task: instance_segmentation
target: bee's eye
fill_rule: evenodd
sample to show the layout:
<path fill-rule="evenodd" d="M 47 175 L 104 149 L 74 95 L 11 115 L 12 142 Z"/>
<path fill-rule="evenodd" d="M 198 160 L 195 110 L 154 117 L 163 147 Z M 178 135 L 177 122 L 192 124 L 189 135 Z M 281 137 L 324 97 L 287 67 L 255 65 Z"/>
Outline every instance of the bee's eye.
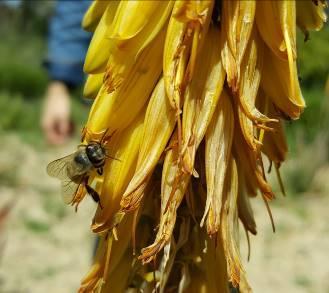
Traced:
<path fill-rule="evenodd" d="M 104 152 L 100 145 L 98 144 L 90 144 L 92 145 L 88 145 L 86 149 L 86 152 L 90 161 L 94 164 L 97 164 L 104 161 Z"/>

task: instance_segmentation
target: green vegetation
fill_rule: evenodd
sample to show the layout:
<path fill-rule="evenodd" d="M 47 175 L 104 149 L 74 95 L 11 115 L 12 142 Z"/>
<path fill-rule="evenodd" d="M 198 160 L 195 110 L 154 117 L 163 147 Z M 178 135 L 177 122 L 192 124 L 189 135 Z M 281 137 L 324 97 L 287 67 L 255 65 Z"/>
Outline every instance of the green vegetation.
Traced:
<path fill-rule="evenodd" d="M 1 39 L 0 46 L 0 70 L 2 73 L 0 76 L 0 107 L 3 111 L 0 117 L 0 133 L 4 131 L 18 133 L 27 142 L 39 146 L 43 145 L 43 139 L 39 123 L 42 104 L 42 100 L 48 81 L 47 73 L 42 65 L 46 52 L 46 23 L 51 11 L 51 3 L 46 1 L 44 3 L 36 6 L 30 3 L 24 3 L 22 8 L 13 10 L 1 6 L 0 17 L 0 35 Z M 77 132 L 87 117 L 88 110 L 88 106 L 84 105 L 81 98 L 82 92 L 80 88 L 73 93 L 73 119 L 77 126 Z M 22 22 L 22 16 L 27 15 L 26 21 Z"/>
<path fill-rule="evenodd" d="M 25 225 L 28 230 L 35 233 L 44 233 L 48 232 L 50 228 L 49 224 L 45 223 L 45 222 L 32 219 L 26 219 L 24 222 Z"/>
<path fill-rule="evenodd" d="M 67 215 L 68 211 L 67 207 L 59 200 L 58 195 L 59 194 L 52 194 L 42 193 L 46 195 L 43 199 L 43 206 L 48 215 L 52 217 L 52 219 L 56 221 L 62 219 Z"/>
<path fill-rule="evenodd" d="M 300 287 L 304 288 L 308 288 L 310 287 L 312 282 L 311 281 L 309 277 L 304 275 L 299 275 L 301 276 L 296 276 L 295 279 L 295 283 Z"/>
<path fill-rule="evenodd" d="M 299 32 L 297 41 L 298 49 L 298 60 L 299 72 L 304 88 L 308 88 L 316 85 L 323 88 L 325 82 L 328 77 L 329 71 L 329 49 L 328 51 L 329 43 L 329 28 L 328 24 L 319 32 L 310 32 L 310 40 L 304 43 L 304 36 Z"/>
<path fill-rule="evenodd" d="M 58 268 L 52 267 L 48 267 L 41 271 L 33 272 L 33 276 L 35 280 L 40 280 L 40 279 L 52 277 L 56 275 L 60 269 Z"/>

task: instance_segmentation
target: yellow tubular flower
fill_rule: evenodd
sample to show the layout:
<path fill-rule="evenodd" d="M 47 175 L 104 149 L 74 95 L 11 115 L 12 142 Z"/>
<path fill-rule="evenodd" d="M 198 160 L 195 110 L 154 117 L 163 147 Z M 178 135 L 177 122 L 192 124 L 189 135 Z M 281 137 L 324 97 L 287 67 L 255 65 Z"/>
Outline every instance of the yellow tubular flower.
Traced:
<path fill-rule="evenodd" d="M 187 243 L 189 235 L 190 229 L 190 222 L 189 218 L 184 218 L 183 216 L 179 230 L 179 234 L 177 242 L 172 235 L 171 241 L 166 245 L 164 249 L 164 253 L 159 266 L 159 271 L 160 275 L 156 286 L 159 288 L 160 292 L 165 292 L 165 288 L 167 284 L 170 277 L 171 271 L 176 260 L 176 257 L 182 248 Z M 189 280 L 183 280 L 183 278 L 181 283 L 180 281 L 180 288 L 183 287 L 185 288 Z M 183 269 L 186 270 L 188 269 L 184 266 Z M 183 270 L 182 274 L 184 278 L 184 271 Z"/>
<path fill-rule="evenodd" d="M 184 174 L 181 171 L 178 163 L 179 153 L 177 142 L 177 131 L 172 140 L 173 144 L 176 140 L 176 145 L 173 145 L 171 149 L 167 152 L 163 167 L 161 193 L 161 213 L 159 227 L 154 243 L 146 248 L 142 249 L 142 254 L 140 257 L 145 264 L 153 260 L 159 252 L 170 239 L 176 220 L 177 210 L 183 198 L 190 179 L 190 175 Z"/>
<path fill-rule="evenodd" d="M 297 57 L 296 30 L 296 5 L 295 1 L 279 1 L 281 5 L 280 6 L 280 19 L 282 30 L 284 35 L 285 45 L 287 53 L 289 65 L 290 81 L 290 87 L 294 90 L 295 83 L 294 79 L 297 78 L 297 68 L 295 62 Z M 293 90 L 292 94 L 294 95 L 296 94 Z"/>
<path fill-rule="evenodd" d="M 222 91 L 225 75 L 219 52 L 220 44 L 218 40 L 213 41 L 218 34 L 218 29 L 213 26 L 211 26 L 206 37 L 204 46 L 202 50 L 198 61 L 195 66 L 195 70 L 199 73 L 201 78 L 192 80 L 186 89 L 185 98 L 183 109 L 182 132 L 182 139 L 183 145 L 181 150 L 181 154 L 183 157 L 183 168 L 185 172 L 192 174 L 194 170 L 194 162 L 196 151 L 204 136 L 208 126 L 211 120 Z"/>
<path fill-rule="evenodd" d="M 265 197 L 269 199 L 273 199 L 274 195 L 271 188 L 269 184 L 264 177 L 262 171 L 261 167 L 258 161 L 258 154 L 254 153 L 248 146 L 239 127 L 236 122 L 234 131 L 235 133 L 233 142 L 234 148 L 234 153 L 237 161 L 240 167 L 244 172 L 245 176 L 247 177 L 246 184 L 250 184 L 252 189 L 256 188 L 260 190 Z"/>
<path fill-rule="evenodd" d="M 207 184 L 207 200 L 205 209 L 205 213 L 201 222 L 201 226 L 206 215 L 207 215 L 207 228 L 208 234 L 214 234 L 219 231 L 221 210 L 222 206 L 222 200 L 224 189 L 224 181 L 227 176 L 226 172 L 230 161 L 234 127 L 234 116 L 231 103 L 228 95 L 224 90 L 218 104 L 212 120 L 207 131 L 205 141 L 206 145 L 205 152 L 205 161 Z"/>
<path fill-rule="evenodd" d="M 81 285 L 78 292 L 80 293 L 91 292 L 96 287 L 99 280 L 101 279 L 103 270 L 104 270 L 104 260 L 105 260 L 104 256 L 106 249 L 106 244 L 105 237 L 101 237 L 99 241 L 96 254 L 93 264 L 88 273 L 83 279 L 81 282 Z"/>
<path fill-rule="evenodd" d="M 192 80 L 186 91 L 187 96 L 184 104 L 183 117 L 183 149 L 184 163 L 180 161 L 181 154 L 178 141 L 167 154 L 165 159 L 161 195 L 162 200 L 161 205 L 162 213 L 160 219 L 160 224 L 155 243 L 149 247 L 143 250 L 143 257 L 147 263 L 152 260 L 157 252 L 168 242 L 175 224 L 176 212 L 182 200 L 189 182 L 194 166 L 195 153 L 204 136 L 216 107 L 222 89 L 224 78 L 224 73 L 220 57 L 220 45 L 219 41 L 213 43 L 212 39 L 218 34 L 218 30 L 213 27 L 211 27 L 207 35 L 203 49 L 200 55 L 201 57 L 195 67 L 200 68 L 200 72 L 204 72 L 200 79 Z M 179 139 L 178 129 L 174 139 Z"/>
<path fill-rule="evenodd" d="M 252 120 L 249 119 L 243 110 L 241 106 L 238 106 L 238 118 L 241 126 L 241 130 L 249 148 L 254 152 L 258 152 L 258 150 L 261 144 L 255 137 L 254 134 L 255 131 L 254 126 Z"/>
<path fill-rule="evenodd" d="M 106 233 L 99 236 L 100 237 L 95 257 L 94 262 L 90 270 L 81 282 L 79 293 L 93 292 L 93 290 L 99 290 L 108 280 L 115 272 L 127 251 L 129 242 L 131 237 L 131 233 L 126 233 L 127 230 L 131 229 L 133 222 L 133 215 L 128 215 L 122 220 L 121 224 L 116 231 L 115 235 Z"/>
<path fill-rule="evenodd" d="M 269 118 L 258 110 L 255 105 L 260 83 L 264 60 L 264 44 L 262 40 L 258 37 L 258 32 L 255 27 L 251 34 L 250 39 L 248 44 L 242 64 L 241 75 L 239 84 L 239 88 L 238 92 L 239 100 L 244 112 L 251 121 L 255 124 L 270 122 L 276 121 Z"/>
<path fill-rule="evenodd" d="M 142 53 L 137 59 L 133 67 L 126 80 L 117 91 L 108 94 L 104 83 L 90 111 L 89 117 L 86 126 L 90 134 L 96 134 L 106 130 L 110 134 L 123 129 L 129 125 L 143 107 L 150 96 L 161 72 L 161 65 L 162 53 L 161 49 L 163 45 L 165 31 L 162 31 L 150 45 Z"/>
<path fill-rule="evenodd" d="M 119 263 L 115 268 L 109 275 L 106 282 L 105 282 L 100 291 L 101 293 L 114 292 L 125 292 L 128 285 L 129 275 L 130 270 L 132 269 L 133 257 L 133 256 L 130 249 L 127 249 Z"/>
<path fill-rule="evenodd" d="M 265 93 L 281 111 L 284 118 L 287 117 L 290 119 L 298 119 L 300 115 L 303 111 L 305 106 L 305 102 L 302 95 L 298 79 L 297 70 L 295 71 L 292 82 L 290 79 L 291 77 L 289 73 L 289 63 L 276 57 L 270 50 L 265 50 L 265 54 L 264 57 L 267 63 L 263 66 L 261 86 Z M 296 69 L 296 61 L 294 65 Z"/>
<path fill-rule="evenodd" d="M 223 248 L 221 243 L 219 244 L 216 243 L 215 239 L 209 239 L 208 235 L 203 231 L 201 238 L 202 244 L 207 243 L 207 245 L 205 248 L 205 253 L 203 250 L 203 257 L 202 261 L 200 265 L 203 269 L 205 271 L 208 289 L 206 292 L 227 293 L 229 292 L 227 280 L 228 279 L 227 270 Z M 219 234 L 217 237 L 219 238 Z M 216 257 L 213 256 L 216 255 Z"/>
<path fill-rule="evenodd" d="M 115 14 L 119 1 L 110 1 L 100 20 L 95 31 L 88 49 L 85 60 L 84 66 L 84 70 L 86 73 L 93 74 L 105 72 L 106 68 L 106 64 L 109 57 L 109 52 L 111 45 L 111 43 L 107 37 L 107 32 L 113 21 Z"/>
<path fill-rule="evenodd" d="M 174 7 L 171 19 L 169 21 L 164 50 L 163 67 L 163 72 L 166 90 L 171 106 L 176 110 L 178 133 L 178 141 L 179 147 L 181 150 L 181 122 L 180 117 L 185 89 L 193 77 L 196 60 L 209 26 L 211 18 L 214 0 L 197 1 L 191 0 L 185 1 L 176 1 Z"/>
<path fill-rule="evenodd" d="M 127 249 L 129 249 L 132 255 L 132 249 L 128 247 L 131 239 L 131 234 L 126 232 L 132 229 L 134 218 L 133 214 L 127 216 L 122 220 L 121 224 L 117 227 L 110 251 L 108 258 L 104 260 L 109 263 L 105 263 L 105 268 L 103 277 L 106 279 L 108 275 L 113 273 L 116 269 Z"/>
<path fill-rule="evenodd" d="M 120 205 L 120 201 L 123 193 L 130 181 L 135 171 L 142 135 L 143 127 L 144 113 L 140 113 L 138 117 L 133 121 L 131 125 L 122 132 L 119 132 L 113 135 L 109 144 L 107 152 L 113 159 L 108 161 L 104 170 L 105 175 L 101 194 L 100 198 L 102 207 L 98 207 L 96 214 L 94 218 L 92 228 L 95 232 L 99 232 L 105 229 L 109 229 L 114 216 L 119 211 Z"/>
<path fill-rule="evenodd" d="M 131 69 L 141 52 L 150 44 L 163 28 L 167 22 L 173 6 L 173 1 L 121 1 L 113 21 L 113 25 L 107 33 L 107 37 L 112 46 L 109 52 L 105 80 L 107 91 L 111 92 L 119 87 Z"/>
<path fill-rule="evenodd" d="M 296 26 L 307 35 L 309 30 L 319 30 L 326 20 L 324 0 L 178 0 L 146 1 L 128 0 L 106 1 L 96 0 L 87 11 L 82 25 L 94 33 L 86 57 L 84 69 L 88 76 L 84 89 L 84 96 L 94 99 L 88 119 L 82 133 L 82 146 L 72 155 L 51 163 L 51 167 L 60 166 L 59 170 L 50 170 L 51 175 L 62 180 L 62 184 L 73 181 L 77 187 L 74 194 L 70 194 L 71 204 L 78 205 L 89 191 L 98 204 L 90 229 L 101 238 L 90 270 L 82 281 L 79 292 L 169 292 L 228 293 L 232 285 L 242 292 L 252 292 L 245 274 L 239 251 L 239 222 L 244 229 L 250 247 L 249 234 L 258 234 L 251 202 L 260 197 L 264 202 L 275 230 L 269 203 L 275 196 L 266 176 L 263 160 L 266 156 L 274 167 L 282 192 L 284 188 L 279 170 L 287 155 L 287 144 L 284 129 L 284 120 L 297 120 L 306 106 L 299 83 L 297 68 Z M 88 170 L 79 159 L 83 156 L 89 159 Z"/>
<path fill-rule="evenodd" d="M 262 152 L 269 158 L 269 160 L 280 166 L 282 162 L 284 162 L 287 156 L 288 148 L 285 136 L 284 126 L 282 120 L 278 123 L 273 123 L 269 125 L 274 130 L 264 133 L 263 146 Z M 269 117 L 280 118 L 272 102 L 265 96 L 258 100 L 260 108 L 266 110 Z"/>
<path fill-rule="evenodd" d="M 305 40 L 308 40 L 309 36 L 309 31 L 314 30 L 318 31 L 323 27 L 323 23 L 327 21 L 327 17 L 325 11 L 325 7 L 327 6 L 325 1 L 320 1 L 316 4 L 313 0 L 301 0 L 296 2 L 296 18 L 298 27 L 304 32 L 305 36 Z"/>
<path fill-rule="evenodd" d="M 257 2 L 257 14 L 256 18 L 257 22 L 257 26 L 260 33 L 265 42 L 277 57 L 288 61 L 289 64 L 288 69 L 290 76 L 289 80 L 292 95 L 298 95 L 295 91 L 295 79 L 297 76 L 297 70 L 295 65 L 295 61 L 297 57 L 296 38 L 296 5 L 295 1 L 271 1 L 266 0 Z"/>
<path fill-rule="evenodd" d="M 101 73 L 97 74 L 92 74 L 88 75 L 88 76 L 85 83 L 83 91 L 83 96 L 87 98 L 94 99 L 97 95 L 99 91 L 102 86 L 104 77 L 104 73 Z"/>
<path fill-rule="evenodd" d="M 226 179 L 226 188 L 225 193 L 226 195 L 223 201 L 223 205 L 221 229 L 221 238 L 223 242 L 225 257 L 226 255 L 227 266 L 229 278 L 235 287 L 240 283 L 241 274 L 243 274 L 242 264 L 241 264 L 238 246 L 235 237 L 236 232 L 237 234 L 237 208 L 238 186 L 238 175 L 236 163 L 234 159 L 232 158 L 230 163 L 229 174 Z"/>
<path fill-rule="evenodd" d="M 255 235 L 257 234 L 256 225 L 249 197 L 245 189 L 247 189 L 246 188 L 243 175 L 240 171 L 238 178 L 239 180 L 238 202 L 238 215 L 240 219 L 243 224 L 245 229 Z"/>
<path fill-rule="evenodd" d="M 204 1 L 189 1 L 176 1 L 174 7 L 172 15 L 168 27 L 164 51 L 163 65 L 165 85 L 169 100 L 173 108 L 180 108 L 181 103 L 180 100 L 181 92 L 183 93 L 187 83 L 193 78 L 194 67 L 198 52 L 203 39 L 208 29 L 211 17 L 212 8 L 214 3 L 208 0 Z"/>
<path fill-rule="evenodd" d="M 99 22 L 103 15 L 110 1 L 100 0 L 96 0 L 98 1 L 93 1 L 92 3 L 85 14 L 83 19 L 82 21 L 82 25 L 83 29 L 88 30 L 86 31 L 94 32 L 99 23 Z"/>
<path fill-rule="evenodd" d="M 169 140 L 175 125 L 175 115 L 174 111 L 170 106 L 165 91 L 163 78 L 161 79 L 153 92 L 149 102 L 145 117 L 143 133 L 141 140 L 141 145 L 139 153 L 136 171 L 127 188 L 122 197 L 121 206 L 123 210 L 129 210 L 136 209 L 139 205 L 140 200 L 146 185 L 147 178 L 149 177 L 155 167 Z M 139 188 L 142 184 L 143 188 Z"/>
<path fill-rule="evenodd" d="M 262 38 L 265 42 L 268 47 L 272 50 L 277 57 L 287 60 L 288 59 L 286 49 L 284 38 L 284 33 L 281 26 L 281 21 L 282 16 L 280 15 L 281 9 L 280 11 L 281 2 L 289 2 L 287 1 L 277 1 L 266 0 L 262 1 L 257 1 L 256 8 L 256 24 Z M 289 1 L 294 3 L 296 1 Z"/>
<path fill-rule="evenodd" d="M 285 135 L 282 122 L 280 122 L 280 124 L 276 126 L 273 127 L 275 131 L 271 132 L 267 132 L 264 137 L 263 146 L 263 151 L 267 156 L 270 160 L 278 165 L 282 165 L 280 164 L 285 161 L 287 153 L 287 143 L 285 137 Z"/>
<path fill-rule="evenodd" d="M 240 74 L 241 63 L 250 37 L 253 26 L 256 8 L 256 0 L 247 0 L 243 1 L 235 0 L 229 1 L 222 1 L 222 25 L 223 31 L 228 42 L 228 46 L 230 50 L 235 61 L 234 63 L 236 68 L 233 72 L 237 73 L 231 77 L 233 84 L 239 83 L 238 82 Z"/>
<path fill-rule="evenodd" d="M 229 292 L 227 277 L 227 268 L 222 243 L 216 243 L 216 239 L 210 239 L 206 232 L 195 226 L 191 232 L 190 241 L 193 242 L 189 252 L 193 257 L 193 265 L 190 265 L 191 280 L 190 285 L 191 292 L 204 292 L 227 293 Z M 197 268 L 197 274 L 200 276 L 193 275 L 196 273 L 195 268 Z M 216 235 L 217 241 L 221 235 Z M 193 290 L 192 286 L 197 286 Z M 195 276 L 197 281 L 194 281 Z M 188 289 L 186 292 L 190 292 Z M 206 279 L 202 282 L 200 281 Z"/>

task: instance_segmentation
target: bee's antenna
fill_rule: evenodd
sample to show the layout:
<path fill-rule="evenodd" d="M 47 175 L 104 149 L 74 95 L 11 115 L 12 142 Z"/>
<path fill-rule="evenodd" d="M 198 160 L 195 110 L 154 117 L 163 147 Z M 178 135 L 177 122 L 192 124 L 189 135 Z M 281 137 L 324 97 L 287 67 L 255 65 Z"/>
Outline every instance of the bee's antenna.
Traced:
<path fill-rule="evenodd" d="M 102 145 L 104 140 L 105 140 L 107 132 L 108 132 L 109 128 L 107 128 L 101 138 L 100 142 Z"/>
<path fill-rule="evenodd" d="M 123 161 L 119 159 L 108 155 L 107 154 L 105 155 L 106 157 L 107 158 L 121 162 Z"/>
<path fill-rule="evenodd" d="M 112 137 L 115 132 L 115 131 L 111 134 L 107 136 L 105 135 L 108 133 L 109 129 L 107 127 L 106 130 L 105 130 L 103 135 L 100 141 L 100 144 L 103 145 L 107 143 L 105 140 L 108 138 L 106 137 L 110 138 Z"/>
<path fill-rule="evenodd" d="M 103 142 L 103 145 L 106 145 L 111 137 L 115 134 L 117 130 L 115 130 L 110 134 L 106 136 L 106 132 L 107 133 L 109 129 L 107 129 L 104 134 L 102 138 L 102 142 L 104 140 L 106 140 L 104 144 Z"/>

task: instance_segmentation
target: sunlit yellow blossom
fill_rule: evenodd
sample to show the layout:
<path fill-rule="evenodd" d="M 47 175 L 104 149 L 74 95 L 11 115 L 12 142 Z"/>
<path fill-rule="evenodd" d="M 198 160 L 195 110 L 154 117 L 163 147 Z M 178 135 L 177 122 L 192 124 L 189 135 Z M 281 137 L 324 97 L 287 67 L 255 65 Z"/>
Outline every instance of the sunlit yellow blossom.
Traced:
<path fill-rule="evenodd" d="M 323 1 L 259 0 L 99 1 L 94 2 L 84 18 L 83 25 L 94 33 L 86 58 L 84 69 L 89 75 L 85 87 L 85 95 L 95 99 L 83 132 L 83 144 L 97 143 L 106 132 L 104 148 L 107 156 L 103 172 L 89 178 L 89 185 L 93 186 L 93 178 L 99 179 L 96 188 L 100 201 L 91 228 L 101 238 L 91 270 L 82 281 L 80 292 L 124 292 L 129 288 L 150 292 L 155 288 L 160 292 L 229 292 L 229 286 L 239 287 L 244 292 L 251 291 L 239 253 L 238 224 L 248 233 L 257 234 L 250 198 L 257 196 L 263 200 L 271 218 L 269 203 L 275 196 L 265 176 L 263 159 L 266 155 L 275 168 L 283 191 L 279 168 L 286 158 L 287 148 L 283 124 L 286 119 L 298 119 L 306 106 L 299 85 L 297 67 L 296 28 L 300 28 L 306 35 L 309 30 L 319 30 L 326 19 Z"/>

